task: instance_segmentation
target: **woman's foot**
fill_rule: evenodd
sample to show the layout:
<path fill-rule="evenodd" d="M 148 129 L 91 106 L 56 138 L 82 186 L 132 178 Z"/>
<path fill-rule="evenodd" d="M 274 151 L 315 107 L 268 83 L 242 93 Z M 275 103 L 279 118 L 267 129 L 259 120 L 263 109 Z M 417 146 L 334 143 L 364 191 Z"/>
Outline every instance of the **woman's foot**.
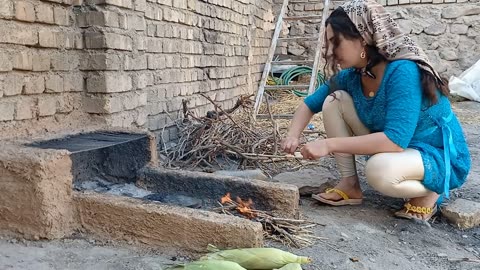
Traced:
<path fill-rule="evenodd" d="M 363 194 L 358 180 L 358 176 L 354 175 L 356 176 L 346 177 L 341 179 L 339 183 L 334 188 L 344 193 L 351 199 L 361 199 L 363 198 Z M 331 201 L 340 201 L 344 199 L 339 193 L 335 192 L 329 192 L 331 193 L 324 192 L 317 195 L 319 196 L 326 200 Z"/>
<path fill-rule="evenodd" d="M 430 219 L 434 215 L 436 211 L 436 203 L 439 197 L 439 195 L 433 192 L 431 194 L 423 197 L 412 198 L 406 203 L 404 208 L 399 211 L 395 213 L 396 216 L 404 218 L 412 218 L 426 221 Z"/>

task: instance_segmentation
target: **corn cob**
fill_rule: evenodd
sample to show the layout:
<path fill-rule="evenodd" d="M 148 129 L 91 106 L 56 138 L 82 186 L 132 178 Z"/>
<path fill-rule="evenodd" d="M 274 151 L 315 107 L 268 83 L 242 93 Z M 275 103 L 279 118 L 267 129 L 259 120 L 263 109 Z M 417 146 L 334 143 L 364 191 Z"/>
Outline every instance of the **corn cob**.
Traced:
<path fill-rule="evenodd" d="M 290 263 L 297 263 L 302 264 L 311 262 L 311 258 L 300 256 L 274 248 L 246 248 L 244 249 L 237 249 L 217 251 L 213 253 L 210 253 L 201 258 L 201 260 L 223 260 L 235 262 L 247 269 L 253 270 L 262 269 L 271 269 L 280 268 Z M 210 245 L 208 249 L 212 249 Z"/>
<path fill-rule="evenodd" d="M 204 260 L 202 261 L 197 261 L 184 264 L 180 264 L 165 269 L 167 270 L 247 270 L 238 264 L 234 262 L 221 260 Z"/>
<path fill-rule="evenodd" d="M 301 265 L 298 263 L 290 263 L 286 265 L 281 268 L 277 269 L 274 270 L 302 270 Z"/>

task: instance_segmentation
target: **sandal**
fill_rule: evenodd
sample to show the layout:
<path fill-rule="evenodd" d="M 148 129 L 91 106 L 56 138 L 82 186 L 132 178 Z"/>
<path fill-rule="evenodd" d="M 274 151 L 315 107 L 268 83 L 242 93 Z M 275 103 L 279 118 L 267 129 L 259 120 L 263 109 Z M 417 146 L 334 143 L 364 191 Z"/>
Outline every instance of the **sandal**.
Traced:
<path fill-rule="evenodd" d="M 393 214 L 397 217 L 412 220 L 423 221 L 427 222 L 426 221 L 430 220 L 432 216 L 434 216 L 437 212 L 437 204 L 432 207 L 424 207 L 411 205 L 408 201 L 404 206 L 404 208 L 398 211 Z M 418 214 L 422 214 L 426 215 L 423 219 L 410 215 L 409 212 Z"/>
<path fill-rule="evenodd" d="M 334 188 L 330 188 L 325 191 L 325 193 L 336 193 L 342 197 L 342 199 L 335 201 L 326 199 L 320 196 L 320 194 L 314 194 L 313 193 L 312 198 L 323 203 L 334 206 L 354 205 L 358 205 L 362 203 L 363 199 L 350 199 L 349 196 L 342 191 L 338 189 Z"/>

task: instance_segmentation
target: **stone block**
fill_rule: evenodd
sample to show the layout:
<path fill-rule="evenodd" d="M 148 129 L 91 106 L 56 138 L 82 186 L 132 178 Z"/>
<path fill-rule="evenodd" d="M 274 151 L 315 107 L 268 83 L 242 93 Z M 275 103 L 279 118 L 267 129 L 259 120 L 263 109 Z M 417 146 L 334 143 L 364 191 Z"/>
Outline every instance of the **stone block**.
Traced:
<path fill-rule="evenodd" d="M 156 70 L 157 69 L 164 69 L 166 66 L 165 60 L 165 56 L 161 55 L 148 55 L 147 59 L 148 65 L 148 69 Z"/>
<path fill-rule="evenodd" d="M 81 50 L 85 48 L 84 39 L 83 33 L 73 33 L 73 44 L 75 49 L 77 49 Z"/>
<path fill-rule="evenodd" d="M 450 33 L 454 34 L 458 34 L 462 35 L 467 34 L 468 30 L 468 25 L 460 24 L 451 24 L 450 27 Z"/>
<path fill-rule="evenodd" d="M 141 107 L 137 109 L 137 115 L 135 120 L 135 124 L 139 127 L 144 127 L 147 122 L 148 118 L 148 114 L 145 107 Z"/>
<path fill-rule="evenodd" d="M 31 2 L 23 1 L 17 1 L 15 5 L 15 17 L 17 20 L 30 22 L 34 22 L 35 20 L 35 10 L 34 6 Z"/>
<path fill-rule="evenodd" d="M 86 56 L 81 58 L 80 63 L 80 70 L 119 70 L 121 65 L 121 56 L 116 54 L 101 53 L 97 54 L 90 54 Z"/>
<path fill-rule="evenodd" d="M 2 72 L 11 71 L 13 68 L 13 62 L 10 57 L 10 54 L 3 52 L 1 52 L 0 55 L 0 72 Z"/>
<path fill-rule="evenodd" d="M 68 54 L 67 55 L 63 54 L 55 54 L 57 55 L 52 55 L 51 60 L 51 66 L 52 70 L 59 71 L 69 71 L 78 69 L 80 58 L 78 55 Z"/>
<path fill-rule="evenodd" d="M 119 26 L 119 28 L 123 29 L 127 29 L 128 28 L 128 24 L 127 17 L 125 14 L 118 14 Z"/>
<path fill-rule="evenodd" d="M 146 100 L 145 99 L 145 104 L 143 104 L 144 100 L 144 95 L 146 98 L 146 92 L 145 94 L 140 92 L 132 92 L 127 94 L 122 97 L 123 108 L 126 110 L 132 110 L 138 107 L 147 105 L 146 104 Z"/>
<path fill-rule="evenodd" d="M 463 229 L 467 229 L 475 227 L 480 225 L 480 203 L 464 199 L 457 199 L 445 207 L 441 209 L 442 213 L 451 223 L 459 228 Z"/>
<path fill-rule="evenodd" d="M 67 9 L 63 7 L 61 7 L 55 6 L 53 12 L 54 10 L 54 23 L 58 25 L 65 26 L 71 25 L 70 24 L 70 16 Z"/>
<path fill-rule="evenodd" d="M 127 21 L 128 29 L 132 30 L 141 31 L 145 31 L 146 28 L 146 24 L 144 16 L 134 15 L 127 15 Z"/>
<path fill-rule="evenodd" d="M 196 10 L 196 6 L 197 2 L 196 0 L 187 0 L 187 8 L 190 10 Z"/>
<path fill-rule="evenodd" d="M 10 18 L 14 15 L 13 2 L 14 1 L 8 0 L 0 0 L 0 18 Z"/>
<path fill-rule="evenodd" d="M 125 59 L 124 70 L 143 70 L 147 69 L 147 55 L 143 54 L 143 55 L 130 56 L 126 56 Z"/>
<path fill-rule="evenodd" d="M 163 18 L 163 13 L 162 9 L 161 9 L 157 7 L 150 7 L 146 10 L 145 15 L 145 17 L 152 20 L 161 21 Z"/>
<path fill-rule="evenodd" d="M 48 93 L 59 93 L 64 91 L 64 82 L 63 77 L 62 77 L 59 75 L 50 75 L 46 77 L 45 78 L 45 92 Z"/>
<path fill-rule="evenodd" d="M 124 99 L 120 96 L 105 95 L 86 95 L 84 99 L 83 106 L 84 111 L 89 113 L 104 114 L 109 114 L 117 112 L 123 111 L 123 105 L 122 100 Z"/>
<path fill-rule="evenodd" d="M 40 96 L 38 99 L 38 112 L 39 116 L 50 116 L 55 114 L 56 112 L 56 98 L 55 96 L 47 95 L 43 95 L 45 96 Z"/>
<path fill-rule="evenodd" d="M 107 72 L 102 74 L 89 76 L 87 79 L 87 91 L 90 93 L 110 93 L 130 91 L 133 87 L 132 78 L 126 74 L 110 73 Z"/>
<path fill-rule="evenodd" d="M 54 17 L 54 13 L 53 8 L 51 5 L 47 4 L 39 4 L 35 7 L 36 13 L 36 20 L 39 22 L 45 23 L 52 24 L 55 22 Z"/>
<path fill-rule="evenodd" d="M 145 38 L 143 36 L 137 35 L 134 40 L 134 47 L 139 51 L 145 51 L 146 49 L 146 45 Z"/>
<path fill-rule="evenodd" d="M 151 37 L 155 36 L 156 32 L 156 27 L 158 27 L 154 24 L 148 23 L 147 26 L 146 36 Z"/>
<path fill-rule="evenodd" d="M 168 8 L 164 8 L 163 11 L 163 20 L 170 22 L 175 22 L 173 23 L 180 22 L 182 19 L 182 15 L 184 16 L 183 14 L 176 10 Z"/>
<path fill-rule="evenodd" d="M 67 73 L 69 74 L 64 74 L 62 75 L 64 79 L 64 92 L 84 92 L 85 86 L 85 80 L 81 73 Z"/>
<path fill-rule="evenodd" d="M 22 98 L 16 102 L 15 111 L 15 120 L 22 120 L 31 119 L 34 117 L 33 113 L 33 109 L 35 105 L 35 102 L 31 99 Z"/>
<path fill-rule="evenodd" d="M 74 33 L 63 32 L 57 31 L 42 30 L 38 32 L 39 40 L 39 44 L 41 47 L 54 48 L 72 48 L 75 46 L 75 42 Z"/>
<path fill-rule="evenodd" d="M 14 120 L 15 110 L 15 103 L 11 102 L 0 102 L 0 122 L 5 121 L 9 121 Z"/>
<path fill-rule="evenodd" d="M 75 110 L 77 110 L 81 108 L 81 104 L 82 104 L 80 95 L 62 95 L 58 97 L 57 102 L 57 113 L 69 113 Z"/>
<path fill-rule="evenodd" d="M 89 33 L 85 33 L 85 47 L 89 49 L 100 49 L 105 48 L 106 44 L 105 36 L 101 33 L 95 32 L 87 32 Z"/>
<path fill-rule="evenodd" d="M 164 45 L 171 44 L 171 40 L 165 43 L 161 41 L 163 40 L 153 38 L 149 38 L 147 41 L 147 52 L 158 53 L 164 52 L 163 51 L 163 49 Z"/>
<path fill-rule="evenodd" d="M 0 90 L 2 91 L 2 95 L 5 96 L 13 96 L 21 94 L 23 89 L 24 81 L 24 77 L 18 74 L 14 74 L 10 73 L 6 74 L 2 84 L 1 83 Z"/>
<path fill-rule="evenodd" d="M 30 71 L 33 69 L 32 56 L 30 52 L 26 51 L 23 51 L 16 53 L 15 57 L 14 55 L 13 69 L 19 70 L 23 70 Z"/>
<path fill-rule="evenodd" d="M 137 11 L 145 12 L 147 9 L 146 0 L 135 0 L 134 3 L 134 9 Z"/>
<path fill-rule="evenodd" d="M 105 12 L 97 11 L 90 11 L 88 12 L 80 13 L 76 15 L 76 19 L 78 26 L 83 28 L 91 26 L 106 26 L 106 23 Z"/>
<path fill-rule="evenodd" d="M 476 7 L 466 6 L 458 5 L 460 6 L 450 6 L 443 9 L 442 12 L 441 16 L 446 19 L 453 19 L 458 18 L 464 16 L 476 15 L 480 14 L 480 7 Z"/>
<path fill-rule="evenodd" d="M 133 49 L 133 42 L 131 38 L 127 36 L 122 35 L 113 33 L 106 33 L 104 34 L 105 38 L 105 48 L 112 49 L 130 51 Z"/>
<path fill-rule="evenodd" d="M 174 1 L 173 2 L 173 7 L 175 7 L 181 9 L 187 9 L 187 0 L 176 0 Z"/>
<path fill-rule="evenodd" d="M 47 53 L 37 52 L 33 54 L 32 59 L 32 70 L 35 71 L 46 71 L 50 70 L 50 57 Z"/>
<path fill-rule="evenodd" d="M 442 59 L 449 61 L 453 61 L 458 60 L 458 56 L 456 51 L 452 49 L 444 49 L 440 50 L 439 54 Z"/>
<path fill-rule="evenodd" d="M 45 90 L 45 78 L 42 76 L 33 76 L 31 77 L 26 77 L 25 79 L 25 83 L 26 84 L 22 85 L 23 89 L 23 94 L 39 94 L 44 92 Z"/>
<path fill-rule="evenodd" d="M 433 24 L 425 28 L 424 31 L 427 35 L 438 36 L 446 32 L 446 24 L 439 23 L 437 24 Z"/>

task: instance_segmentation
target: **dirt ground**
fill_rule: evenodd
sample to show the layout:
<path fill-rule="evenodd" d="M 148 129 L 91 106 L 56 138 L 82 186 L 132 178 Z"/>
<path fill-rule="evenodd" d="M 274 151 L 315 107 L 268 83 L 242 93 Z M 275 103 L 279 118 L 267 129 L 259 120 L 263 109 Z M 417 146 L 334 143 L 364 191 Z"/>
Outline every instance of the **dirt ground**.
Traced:
<path fill-rule="evenodd" d="M 452 269 L 467 270 L 480 269 L 480 228 L 463 231 L 453 228 L 442 216 L 427 225 L 394 218 L 391 214 L 403 204 L 401 200 L 384 197 L 372 190 L 362 181 L 365 192 L 364 203 L 360 206 L 343 207 L 339 208 L 323 206 L 315 203 L 310 198 L 303 198 L 301 208 L 304 217 L 325 225 L 317 227 L 316 232 L 318 236 L 328 237 L 326 241 L 304 249 L 290 249 L 295 253 L 312 257 L 315 261 L 303 268 L 308 270 L 347 269 L 416 269 Z M 47 242 L 33 242 L 3 237 L 0 241 L 0 269 L 33 269 L 37 270 L 50 269 L 152 269 L 159 270 L 169 263 L 186 259 L 171 251 L 155 250 L 146 250 L 142 248 L 116 244 L 111 242 L 105 243 L 81 238 L 69 239 Z M 453 198 L 463 198 L 480 202 L 480 103 L 468 102 L 454 103 L 455 110 L 463 123 L 471 151 L 473 166 L 467 183 L 459 190 L 453 192 Z M 332 167 L 332 160 L 324 159 L 324 166 Z M 298 178 L 305 177 L 301 172 L 297 172 Z M 464 258 L 469 258 L 474 261 L 459 261 Z M 267 244 L 286 249 L 275 243 Z"/>

